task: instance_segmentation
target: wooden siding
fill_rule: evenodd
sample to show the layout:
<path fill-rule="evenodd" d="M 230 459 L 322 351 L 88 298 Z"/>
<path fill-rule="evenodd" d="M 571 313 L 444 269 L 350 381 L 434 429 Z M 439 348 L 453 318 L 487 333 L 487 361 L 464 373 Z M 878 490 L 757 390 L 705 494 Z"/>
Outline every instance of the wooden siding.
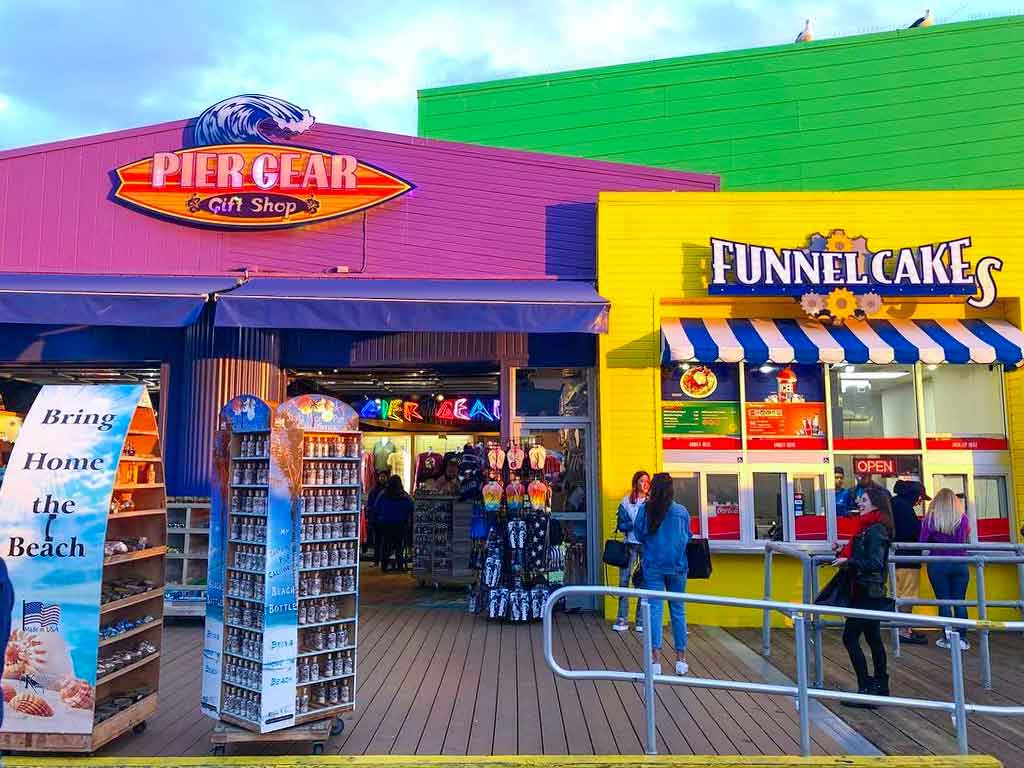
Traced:
<path fill-rule="evenodd" d="M 720 174 L 724 190 L 969 189 L 1021 187 L 1024 166 L 1024 15 L 820 41 L 673 59 L 421 91 L 419 97 L 419 133 L 424 136 Z"/>
<path fill-rule="evenodd" d="M 712 177 L 434 141 L 320 124 L 301 137 L 303 145 L 349 154 L 398 175 L 416 185 L 410 193 L 366 212 L 315 225 L 268 232 L 217 231 L 175 224 L 137 212 L 109 200 L 112 169 L 153 153 L 181 148 L 187 120 L 117 133 L 0 153 L 0 272 L 45 272 L 159 274 L 216 274 L 241 270 L 314 274 L 339 266 L 364 277 L 500 277 L 593 279 L 595 272 L 596 195 L 603 190 L 716 189 L 718 181 Z"/>

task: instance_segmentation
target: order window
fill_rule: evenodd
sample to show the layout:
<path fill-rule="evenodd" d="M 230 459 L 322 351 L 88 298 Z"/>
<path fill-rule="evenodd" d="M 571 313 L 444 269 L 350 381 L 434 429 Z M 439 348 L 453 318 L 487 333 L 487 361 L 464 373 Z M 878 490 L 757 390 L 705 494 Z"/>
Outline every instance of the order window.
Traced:
<path fill-rule="evenodd" d="M 1003 369 L 998 365 L 958 364 L 924 366 L 922 370 L 926 432 L 929 436 L 953 436 L 1001 438 L 1005 436 L 1005 417 L 1002 386 Z"/>
<path fill-rule="evenodd" d="M 830 369 L 832 408 L 833 439 L 836 449 L 864 447 L 867 440 L 910 440 L 914 443 L 897 446 L 904 448 L 915 448 L 919 442 L 914 370 L 911 365 L 835 365 Z"/>

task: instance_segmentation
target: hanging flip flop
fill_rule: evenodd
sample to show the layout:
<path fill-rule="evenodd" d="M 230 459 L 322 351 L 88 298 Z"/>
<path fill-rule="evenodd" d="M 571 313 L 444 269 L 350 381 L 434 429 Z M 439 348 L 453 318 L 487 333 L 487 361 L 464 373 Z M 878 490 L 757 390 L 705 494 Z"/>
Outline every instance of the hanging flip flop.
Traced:
<path fill-rule="evenodd" d="M 506 458 L 505 452 L 497 442 L 490 444 L 487 456 L 489 465 L 494 470 L 499 471 L 503 469 Z"/>
<path fill-rule="evenodd" d="M 521 469 L 525 458 L 525 451 L 517 440 L 510 445 L 508 452 L 508 465 L 510 470 L 517 471 Z"/>
<path fill-rule="evenodd" d="M 544 446 L 540 444 L 534 444 L 529 451 L 529 456 L 531 467 L 537 471 L 543 471 L 547 452 Z"/>

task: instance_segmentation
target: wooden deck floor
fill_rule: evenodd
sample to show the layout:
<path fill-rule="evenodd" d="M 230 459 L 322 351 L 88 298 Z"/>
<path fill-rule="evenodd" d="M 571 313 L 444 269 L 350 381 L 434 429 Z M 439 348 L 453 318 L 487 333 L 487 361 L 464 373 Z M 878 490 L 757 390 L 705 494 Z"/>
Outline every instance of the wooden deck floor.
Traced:
<path fill-rule="evenodd" d="M 498 625 L 464 613 L 459 594 L 412 591 L 407 580 L 376 583 L 361 605 L 357 706 L 343 734 L 331 740 L 327 753 L 479 755 L 502 754 L 642 754 L 644 720 L 641 690 L 632 684 L 556 680 L 543 661 L 540 626 Z M 783 699 L 661 685 L 658 692 L 658 750 L 664 754 L 794 754 L 799 752 L 796 714 L 792 703 Z M 202 626 L 197 623 L 166 627 L 159 708 L 144 734 L 124 736 L 101 751 L 102 755 L 133 756 L 201 755 L 207 752 L 213 723 L 199 712 Z M 556 631 L 556 652 L 565 664 L 576 667 L 640 669 L 642 646 L 634 633 L 618 634 L 594 615 L 560 615 Z M 691 633 L 689 657 L 693 674 L 754 680 L 759 676 L 709 630 L 694 627 Z M 843 751 L 827 730 L 814 730 L 814 751 L 834 755 Z M 258 754 L 309 751 L 307 746 L 269 748 L 255 745 L 235 753 Z"/>
<path fill-rule="evenodd" d="M 921 710 L 882 708 L 873 711 L 847 708 L 831 702 L 829 707 L 885 752 L 889 754 L 951 754 L 956 752 L 955 734 L 949 714 Z M 965 681 L 968 701 L 973 703 L 1012 706 L 1024 705 L 1024 642 L 1017 633 L 991 633 L 993 691 L 985 691 L 980 684 L 980 666 L 977 646 L 964 653 Z M 903 644 L 901 659 L 888 658 L 892 694 L 920 698 L 952 700 L 949 652 L 933 645 L 915 646 Z M 967 722 L 971 751 L 995 756 L 1007 766 L 1024 766 L 1024 718 L 970 717 Z M 826 687 L 848 690 L 856 688 L 854 674 L 838 631 L 827 631 L 823 645 Z M 792 631 L 773 631 L 772 663 L 789 676 L 796 674 Z M 760 630 L 732 630 L 732 634 L 757 653 L 761 650 Z"/>

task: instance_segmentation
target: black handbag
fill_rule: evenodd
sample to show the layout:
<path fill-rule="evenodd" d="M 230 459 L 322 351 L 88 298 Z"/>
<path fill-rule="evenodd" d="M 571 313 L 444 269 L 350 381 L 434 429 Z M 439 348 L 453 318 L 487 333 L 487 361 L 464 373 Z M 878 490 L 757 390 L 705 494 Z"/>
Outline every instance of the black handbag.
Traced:
<path fill-rule="evenodd" d="M 712 576 L 712 562 L 709 541 L 705 538 L 693 538 L 687 543 L 686 554 L 688 570 L 687 577 L 691 579 L 706 579 Z"/>
<path fill-rule="evenodd" d="M 819 605 L 844 608 L 851 607 L 852 599 L 852 592 L 850 582 L 850 575 L 847 569 L 841 568 L 821 590 L 814 600 L 814 604 Z"/>
<path fill-rule="evenodd" d="M 602 560 L 604 564 L 618 568 L 626 568 L 629 563 L 629 556 L 627 547 L 625 542 L 621 540 L 613 538 L 606 540 L 604 548 Z"/>

